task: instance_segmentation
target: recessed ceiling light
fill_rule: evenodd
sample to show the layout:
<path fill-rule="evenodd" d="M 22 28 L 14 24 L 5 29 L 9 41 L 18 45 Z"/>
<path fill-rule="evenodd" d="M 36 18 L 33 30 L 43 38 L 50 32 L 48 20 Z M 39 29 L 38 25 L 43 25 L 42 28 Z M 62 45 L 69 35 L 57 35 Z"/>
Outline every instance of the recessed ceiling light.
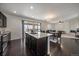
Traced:
<path fill-rule="evenodd" d="M 13 11 L 13 13 L 16 13 L 16 11 Z"/>
<path fill-rule="evenodd" d="M 33 10 L 35 8 L 32 6 L 30 6 L 30 9 Z"/>

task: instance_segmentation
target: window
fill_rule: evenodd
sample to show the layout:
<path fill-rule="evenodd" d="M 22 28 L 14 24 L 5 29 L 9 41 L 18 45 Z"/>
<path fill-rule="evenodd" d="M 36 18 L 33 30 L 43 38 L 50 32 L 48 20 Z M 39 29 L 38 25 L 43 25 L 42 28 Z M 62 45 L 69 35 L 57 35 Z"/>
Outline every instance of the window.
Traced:
<path fill-rule="evenodd" d="M 29 30 L 33 29 L 33 25 L 28 25 L 28 29 L 31 29 Z"/>
<path fill-rule="evenodd" d="M 26 24 L 25 23 L 24 28 L 25 33 L 27 31 L 31 31 L 33 29 L 33 25 Z"/>
<path fill-rule="evenodd" d="M 29 25 L 24 25 L 24 31 L 27 32 L 28 26 Z"/>
<path fill-rule="evenodd" d="M 36 29 L 39 33 L 40 29 L 40 23 L 39 23 L 35 25 L 35 31 Z"/>
<path fill-rule="evenodd" d="M 36 32 L 39 31 L 40 31 L 40 23 L 34 24 L 30 24 L 26 23 L 25 25 L 24 23 L 24 31 L 26 32 L 27 30 L 27 32 L 32 30 Z"/>
<path fill-rule="evenodd" d="M 35 25 L 35 29 L 38 29 L 38 25 Z"/>
<path fill-rule="evenodd" d="M 38 31 L 40 31 L 40 26 L 38 26 Z"/>

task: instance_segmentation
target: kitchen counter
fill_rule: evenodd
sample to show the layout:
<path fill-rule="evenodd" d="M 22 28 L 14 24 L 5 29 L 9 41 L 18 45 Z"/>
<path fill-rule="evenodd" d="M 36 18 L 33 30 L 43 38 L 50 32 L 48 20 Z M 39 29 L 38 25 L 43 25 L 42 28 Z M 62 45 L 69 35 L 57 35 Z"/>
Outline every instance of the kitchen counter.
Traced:
<path fill-rule="evenodd" d="M 48 37 L 53 34 L 39 32 L 37 33 L 33 33 L 27 32 L 25 33 L 26 35 L 26 47 L 29 48 L 30 51 L 32 51 L 31 55 L 32 54 L 36 56 L 43 56 L 48 55 Z"/>
<path fill-rule="evenodd" d="M 49 33 L 45 33 L 39 32 L 35 33 L 25 32 L 32 36 L 38 39 L 41 38 L 46 37 L 51 35 L 53 35 Z"/>
<path fill-rule="evenodd" d="M 0 36 L 10 33 L 9 31 L 4 31 L 6 32 L 0 33 Z"/>

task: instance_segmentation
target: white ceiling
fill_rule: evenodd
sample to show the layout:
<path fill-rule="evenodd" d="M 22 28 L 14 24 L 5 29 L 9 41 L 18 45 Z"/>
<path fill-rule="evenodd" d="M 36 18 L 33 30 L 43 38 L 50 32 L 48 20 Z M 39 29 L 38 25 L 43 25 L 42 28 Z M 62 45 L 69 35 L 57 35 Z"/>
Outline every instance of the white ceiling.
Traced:
<path fill-rule="evenodd" d="M 50 21 L 53 22 L 57 22 L 59 20 L 68 20 L 72 18 L 78 17 L 79 15 L 79 4 L 77 3 L 0 3 L 0 10 L 3 11 L 10 13 L 13 13 L 13 14 L 22 16 L 27 17 L 34 18 L 38 20 L 46 20 L 50 22 Z M 30 7 L 30 6 L 33 6 L 31 10 Z M 16 13 L 14 13 L 12 12 L 16 11 Z"/>

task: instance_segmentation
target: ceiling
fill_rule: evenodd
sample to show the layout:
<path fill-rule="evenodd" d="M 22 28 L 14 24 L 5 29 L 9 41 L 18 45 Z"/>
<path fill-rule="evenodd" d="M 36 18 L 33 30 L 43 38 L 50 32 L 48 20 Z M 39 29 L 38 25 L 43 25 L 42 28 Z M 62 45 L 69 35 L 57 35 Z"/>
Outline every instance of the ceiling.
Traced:
<path fill-rule="evenodd" d="M 33 18 L 39 20 L 44 20 L 48 21 L 52 23 L 57 22 L 60 20 L 68 20 L 79 16 L 79 4 L 77 3 L 0 3 L 0 10 L 3 11 L 16 15 L 20 16 L 25 17 Z"/>

